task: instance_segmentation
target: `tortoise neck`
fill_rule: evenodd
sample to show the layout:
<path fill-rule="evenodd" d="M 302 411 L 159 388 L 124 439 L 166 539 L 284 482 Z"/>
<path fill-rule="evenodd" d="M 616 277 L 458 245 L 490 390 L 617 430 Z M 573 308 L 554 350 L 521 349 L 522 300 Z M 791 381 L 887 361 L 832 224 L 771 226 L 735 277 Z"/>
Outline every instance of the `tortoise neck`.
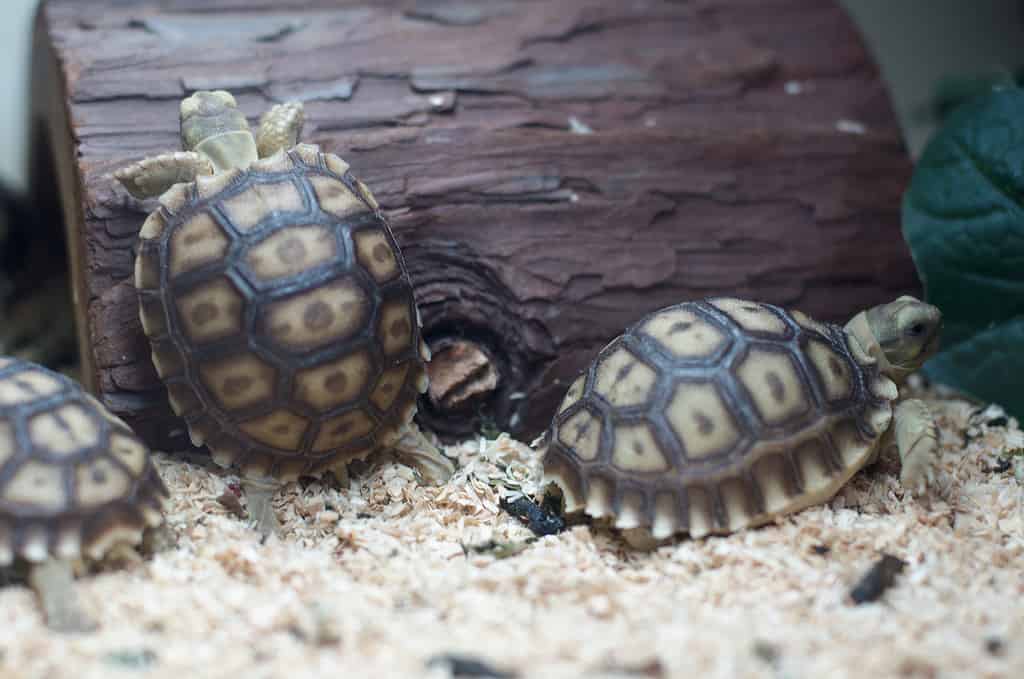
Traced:
<path fill-rule="evenodd" d="M 848 322 L 845 327 L 846 332 L 851 336 L 866 353 L 877 361 L 880 372 L 894 381 L 898 386 L 902 385 L 911 371 L 892 364 L 888 359 L 873 331 L 869 322 L 867 312 L 859 313 Z"/>
<path fill-rule="evenodd" d="M 196 145 L 194 150 L 209 158 L 217 172 L 235 169 L 247 169 L 258 157 L 256 142 L 251 132 L 247 130 L 236 130 L 213 135 L 206 138 Z"/>

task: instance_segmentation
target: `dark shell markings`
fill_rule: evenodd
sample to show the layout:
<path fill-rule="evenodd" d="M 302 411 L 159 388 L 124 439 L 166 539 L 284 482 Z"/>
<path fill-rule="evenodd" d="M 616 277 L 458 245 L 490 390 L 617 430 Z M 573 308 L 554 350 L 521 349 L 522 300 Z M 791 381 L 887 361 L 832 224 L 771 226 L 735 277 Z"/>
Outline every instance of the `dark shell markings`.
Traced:
<path fill-rule="evenodd" d="M 426 348 L 421 339 L 411 283 L 389 227 L 368 189 L 354 178 L 343 160 L 307 144 L 255 162 L 248 170 L 231 170 L 172 187 L 143 227 L 136 272 L 144 328 L 152 343 L 154 364 L 168 389 L 171 406 L 185 419 L 195 444 L 208 444 L 219 464 L 236 466 L 248 476 L 272 476 L 286 480 L 348 462 L 392 442 L 415 410 L 417 396 L 426 388 Z"/>
<path fill-rule="evenodd" d="M 54 556 L 61 559 L 100 558 L 115 543 L 137 544 L 145 529 L 162 523 L 162 512 L 168 493 L 151 460 L 149 450 L 128 427 L 67 377 L 26 361 L 0 357 L 0 566 L 10 564 L 15 557 L 38 563 Z"/>
<path fill-rule="evenodd" d="M 582 511 L 596 517 L 613 517 L 618 528 L 646 528 L 659 540 L 678 532 L 697 536 L 735 531 L 810 504 L 833 492 L 862 466 L 891 420 L 895 387 L 843 329 L 765 304 L 723 298 L 676 305 L 648 315 L 607 346 L 571 386 L 546 436 L 545 477 L 563 491 L 567 512 Z"/>

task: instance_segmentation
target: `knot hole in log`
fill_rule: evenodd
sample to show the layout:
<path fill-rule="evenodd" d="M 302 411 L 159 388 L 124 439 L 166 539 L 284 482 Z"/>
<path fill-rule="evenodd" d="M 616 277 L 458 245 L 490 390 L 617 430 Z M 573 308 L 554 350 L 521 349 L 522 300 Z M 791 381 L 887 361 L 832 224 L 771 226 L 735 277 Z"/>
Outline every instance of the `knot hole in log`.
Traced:
<path fill-rule="evenodd" d="M 501 427 L 499 421 L 506 423 L 509 417 L 507 392 L 509 367 L 496 340 L 486 329 L 448 322 L 425 331 L 425 340 L 431 349 L 432 359 L 428 366 L 430 384 L 420 411 L 422 421 L 443 438 L 457 439 Z"/>
<path fill-rule="evenodd" d="M 424 325 L 423 336 L 433 355 L 427 369 L 431 382 L 427 394 L 421 399 L 420 422 L 446 440 L 456 440 L 494 430 L 515 433 L 523 425 L 525 385 L 536 379 L 538 359 L 549 359 L 553 352 L 552 342 L 545 330 L 521 314 L 521 304 L 502 282 L 490 264 L 467 246 L 435 241 L 415 242 L 415 232 L 396 233 L 406 255 Z"/>

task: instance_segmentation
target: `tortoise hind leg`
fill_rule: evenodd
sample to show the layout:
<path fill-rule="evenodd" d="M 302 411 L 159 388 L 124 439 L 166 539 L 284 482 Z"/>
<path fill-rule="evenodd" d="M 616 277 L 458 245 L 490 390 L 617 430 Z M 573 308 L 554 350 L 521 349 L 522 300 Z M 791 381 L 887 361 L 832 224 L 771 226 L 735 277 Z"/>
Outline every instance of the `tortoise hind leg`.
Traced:
<path fill-rule="evenodd" d="M 405 427 L 400 438 L 393 446 L 394 451 L 404 462 L 418 471 L 425 480 L 433 485 L 440 485 L 444 483 L 454 474 L 455 468 L 453 462 L 448 458 L 430 441 L 426 437 L 415 424 L 411 423 Z"/>
<path fill-rule="evenodd" d="M 145 159 L 116 171 L 114 176 L 127 190 L 134 197 L 141 199 L 159 196 L 176 183 L 191 182 L 199 176 L 213 174 L 214 168 L 209 159 L 198 153 L 189 151 L 168 153 Z"/>
<path fill-rule="evenodd" d="M 261 479 L 242 478 L 240 482 L 245 493 L 250 517 L 261 534 L 265 537 L 278 532 L 279 524 L 271 500 L 282 484 L 276 480 L 267 478 Z"/>
<path fill-rule="evenodd" d="M 923 494 L 927 487 L 935 482 L 935 465 L 938 459 L 938 434 L 936 424 L 928 406 L 923 401 L 916 399 L 909 399 L 899 403 L 895 410 L 893 421 L 894 436 L 901 460 L 901 482 L 904 487 L 918 495 Z"/>
<path fill-rule="evenodd" d="M 55 631 L 67 633 L 83 633 L 95 630 L 99 626 L 80 609 L 73 586 L 74 578 L 71 562 L 51 558 L 43 562 L 32 565 L 28 577 L 29 583 L 40 599 L 47 625 Z"/>
<path fill-rule="evenodd" d="M 282 104 L 278 104 L 273 107 L 262 116 L 256 138 L 259 158 L 265 158 L 273 155 L 279 151 L 286 150 L 295 145 L 301 132 L 304 120 L 304 110 L 302 102 L 289 102 Z"/>

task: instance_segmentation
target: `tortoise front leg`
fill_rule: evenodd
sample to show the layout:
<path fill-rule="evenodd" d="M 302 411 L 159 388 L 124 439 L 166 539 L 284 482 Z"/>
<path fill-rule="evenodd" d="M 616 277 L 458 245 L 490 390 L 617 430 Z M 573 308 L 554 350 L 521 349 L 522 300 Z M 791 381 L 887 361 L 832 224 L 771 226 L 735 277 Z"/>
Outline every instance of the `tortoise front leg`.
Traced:
<path fill-rule="evenodd" d="M 646 552 L 653 551 L 668 541 L 664 539 L 659 540 L 654 537 L 650 529 L 646 528 L 636 527 L 637 528 L 620 529 L 620 536 L 626 544 L 636 551 L 641 551 Z"/>
<path fill-rule="evenodd" d="M 442 485 L 448 481 L 454 473 L 455 467 L 452 461 L 448 458 L 426 437 L 415 423 L 409 423 L 402 431 L 401 436 L 397 442 L 393 444 L 393 450 L 399 457 L 401 461 L 419 472 L 422 478 L 430 485 Z"/>
<path fill-rule="evenodd" d="M 264 537 L 278 532 L 279 524 L 271 500 L 282 484 L 274 478 L 268 478 L 256 479 L 244 477 L 240 479 L 240 484 L 246 496 L 248 513 L 255 526 Z"/>
<path fill-rule="evenodd" d="M 29 584 L 39 597 L 47 625 L 55 631 L 69 633 L 84 633 L 97 629 L 97 624 L 84 613 L 79 607 L 73 585 L 74 577 L 71 563 L 65 560 L 51 558 L 43 562 L 32 565 L 28 577 Z"/>
<path fill-rule="evenodd" d="M 928 406 L 923 401 L 916 399 L 909 399 L 901 402 L 896 406 L 893 422 L 894 436 L 901 460 L 901 483 L 905 488 L 918 495 L 923 494 L 927 487 L 934 484 L 935 478 L 934 466 L 938 458 L 938 435 L 937 426 Z"/>
<path fill-rule="evenodd" d="M 304 108 L 302 102 L 289 102 L 276 105 L 262 116 L 256 138 L 259 158 L 265 158 L 271 156 L 276 152 L 289 149 L 295 145 L 301 132 L 304 120 Z"/>
<path fill-rule="evenodd" d="M 121 182 L 132 196 L 141 199 L 159 196 L 175 184 L 194 181 L 198 176 L 213 174 L 214 168 L 210 160 L 197 152 L 187 151 L 179 151 L 147 158 L 115 172 L 114 177 Z"/>

